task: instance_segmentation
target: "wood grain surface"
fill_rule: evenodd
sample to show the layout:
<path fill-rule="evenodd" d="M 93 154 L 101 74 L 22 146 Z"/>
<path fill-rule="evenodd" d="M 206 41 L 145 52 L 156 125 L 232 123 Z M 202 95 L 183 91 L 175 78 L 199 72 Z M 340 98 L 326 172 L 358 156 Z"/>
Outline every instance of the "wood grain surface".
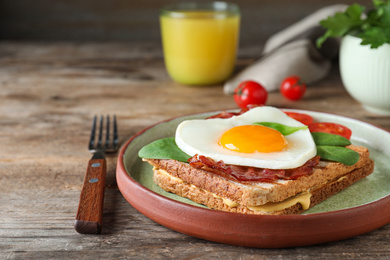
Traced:
<path fill-rule="evenodd" d="M 283 258 L 296 259 L 389 259 L 390 226 L 388 225 L 370 233 L 344 241 L 311 247 L 270 250 L 237 247 L 205 241 L 178 233 L 161 226 L 139 213 L 127 203 L 118 190 L 115 179 L 116 155 L 107 155 L 107 176 L 103 220 L 103 230 L 101 235 L 80 235 L 74 230 L 73 225 L 85 171 L 90 157 L 87 146 L 93 114 L 117 114 L 120 139 L 122 143 L 134 134 L 147 126 L 172 117 L 201 112 L 236 108 L 232 97 L 223 94 L 222 86 L 204 87 L 188 87 L 172 82 L 166 74 L 159 44 L 113 43 L 56 43 L 0 42 L 0 49 L 0 209 L 0 259 L 114 259 L 210 259 L 222 257 L 226 259 L 279 259 Z M 359 119 L 390 130 L 390 117 L 380 117 L 367 112 L 343 90 L 336 63 L 331 74 L 319 83 L 309 86 L 304 99 L 298 102 L 287 101 L 278 92 L 270 93 L 268 105 L 328 112 Z M 251 49 L 242 50 L 237 67 L 237 71 L 252 62 Z"/>
<path fill-rule="evenodd" d="M 92 117 L 96 114 L 117 114 L 121 144 L 143 128 L 160 121 L 182 115 L 210 111 L 237 108 L 232 97 L 223 94 L 222 86 L 204 87 L 188 87 L 172 82 L 166 73 L 159 43 L 154 42 L 132 43 L 81 43 L 67 42 L 47 43 L 2 41 L 0 47 L 0 259 L 212 259 L 216 258 L 237 259 L 389 259 L 390 224 L 364 235 L 343 241 L 310 247 L 269 250 L 237 247 L 205 241 L 175 232 L 157 224 L 141 214 L 128 204 L 117 189 L 115 177 L 116 154 L 107 155 L 107 174 L 102 233 L 98 235 L 81 235 L 74 230 L 73 225 L 87 163 L 91 156 L 87 149 Z M 305 109 L 333 113 L 362 120 L 390 130 L 390 118 L 368 113 L 345 92 L 340 79 L 336 63 L 331 74 L 323 80 L 310 86 L 304 98 L 297 102 L 287 101 L 278 92 L 271 93 L 267 104 L 276 107 Z M 253 62 L 260 45 L 241 49 L 237 66 L 238 71 Z"/>
<path fill-rule="evenodd" d="M 167 5 L 179 1 L 157 0 L 131 1 L 125 0 L 115 0 L 111 1 L 99 0 L 1 0 L 0 4 L 0 39 L 59 41 L 69 40 L 96 41 L 118 40 L 125 41 L 160 41 L 159 21 L 158 17 L 160 9 Z M 287 0 L 262 0 L 258 1 L 248 0 L 232 0 L 240 6 L 242 16 L 241 23 L 245 30 L 241 30 L 241 44 L 248 45 L 265 41 L 269 36 L 324 6 L 334 4 L 351 4 L 357 2 L 369 6 L 371 1 L 365 0 L 297 0 L 293 1 Z M 195 0 L 204 2 L 209 0 Z"/>

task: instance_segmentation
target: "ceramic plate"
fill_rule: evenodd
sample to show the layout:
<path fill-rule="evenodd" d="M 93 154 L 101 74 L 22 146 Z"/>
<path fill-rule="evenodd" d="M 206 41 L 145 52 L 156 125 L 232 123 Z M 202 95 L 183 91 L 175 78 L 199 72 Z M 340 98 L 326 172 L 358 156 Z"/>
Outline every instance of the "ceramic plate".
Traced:
<path fill-rule="evenodd" d="M 340 240 L 363 234 L 390 223 L 390 167 L 387 160 L 390 155 L 390 133 L 384 130 L 367 123 L 353 119 L 325 113 L 286 109 L 286 111 L 294 111 L 311 115 L 315 121 L 325 121 L 338 123 L 348 126 L 353 132 L 351 140 L 353 144 L 366 146 L 370 151 L 370 156 L 375 162 L 374 172 L 369 176 L 312 208 L 301 215 L 279 216 L 261 216 L 224 212 L 210 209 L 186 199 L 164 191 L 152 182 L 152 167 L 148 164 L 143 162 L 137 155 L 140 148 L 155 140 L 166 137 L 174 136 L 177 125 L 184 120 L 208 117 L 216 112 L 181 117 L 159 123 L 141 131 L 129 140 L 122 149 L 118 158 L 117 175 L 118 186 L 123 195 L 132 206 L 151 219 L 173 230 L 207 240 L 235 245 L 266 248 L 274 248 L 310 245 Z"/>

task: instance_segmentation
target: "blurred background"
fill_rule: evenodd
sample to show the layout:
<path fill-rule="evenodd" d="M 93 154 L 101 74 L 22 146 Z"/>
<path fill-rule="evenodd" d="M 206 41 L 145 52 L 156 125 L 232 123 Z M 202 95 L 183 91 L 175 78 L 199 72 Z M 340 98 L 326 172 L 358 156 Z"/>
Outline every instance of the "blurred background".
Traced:
<path fill-rule="evenodd" d="M 159 21 L 158 17 L 160 9 L 165 5 L 179 1 L 147 0 L 138 1 L 133 0 L 8 0 L 0 0 L 0 40 L 41 41 L 127 41 L 160 42 Z M 362 1 L 344 0 L 243 0 L 241 1 L 230 1 L 237 3 L 241 8 L 242 19 L 241 24 L 240 46 L 252 46 L 264 43 L 269 36 L 306 16 L 324 6 L 339 3 L 351 4 L 355 2 L 370 6 L 371 0 Z"/>

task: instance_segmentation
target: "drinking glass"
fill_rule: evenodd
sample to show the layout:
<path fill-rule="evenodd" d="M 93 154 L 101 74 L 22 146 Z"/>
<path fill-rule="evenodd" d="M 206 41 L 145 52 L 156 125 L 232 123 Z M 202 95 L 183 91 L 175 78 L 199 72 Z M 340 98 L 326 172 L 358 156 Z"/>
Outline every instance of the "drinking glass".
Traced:
<path fill-rule="evenodd" d="M 239 37 L 240 11 L 238 6 L 232 3 L 220 2 L 201 3 L 193 2 L 186 3 L 180 3 L 166 7 L 161 10 L 160 17 L 161 34 L 166 68 L 171 78 L 177 82 L 188 85 L 212 85 L 221 83 L 227 79 L 233 71 L 235 63 Z"/>

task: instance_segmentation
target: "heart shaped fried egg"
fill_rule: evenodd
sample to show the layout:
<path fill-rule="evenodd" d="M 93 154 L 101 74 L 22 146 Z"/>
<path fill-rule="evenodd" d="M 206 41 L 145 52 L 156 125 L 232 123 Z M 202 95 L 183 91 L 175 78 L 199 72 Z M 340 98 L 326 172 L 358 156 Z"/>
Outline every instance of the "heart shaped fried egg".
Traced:
<path fill-rule="evenodd" d="M 282 111 L 276 108 L 267 106 L 253 108 L 243 114 L 226 119 L 217 118 L 188 120 L 184 121 L 177 127 L 175 139 L 178 147 L 190 156 L 194 156 L 195 154 L 207 156 L 217 161 L 221 160 L 226 164 L 238 165 L 272 169 L 289 169 L 299 167 L 306 163 L 310 159 L 316 155 L 316 147 L 308 128 L 305 128 L 288 135 L 284 135 L 275 129 L 265 126 L 254 124 L 261 122 L 269 122 L 281 124 L 292 127 L 301 127 L 305 125 L 289 117 Z"/>

